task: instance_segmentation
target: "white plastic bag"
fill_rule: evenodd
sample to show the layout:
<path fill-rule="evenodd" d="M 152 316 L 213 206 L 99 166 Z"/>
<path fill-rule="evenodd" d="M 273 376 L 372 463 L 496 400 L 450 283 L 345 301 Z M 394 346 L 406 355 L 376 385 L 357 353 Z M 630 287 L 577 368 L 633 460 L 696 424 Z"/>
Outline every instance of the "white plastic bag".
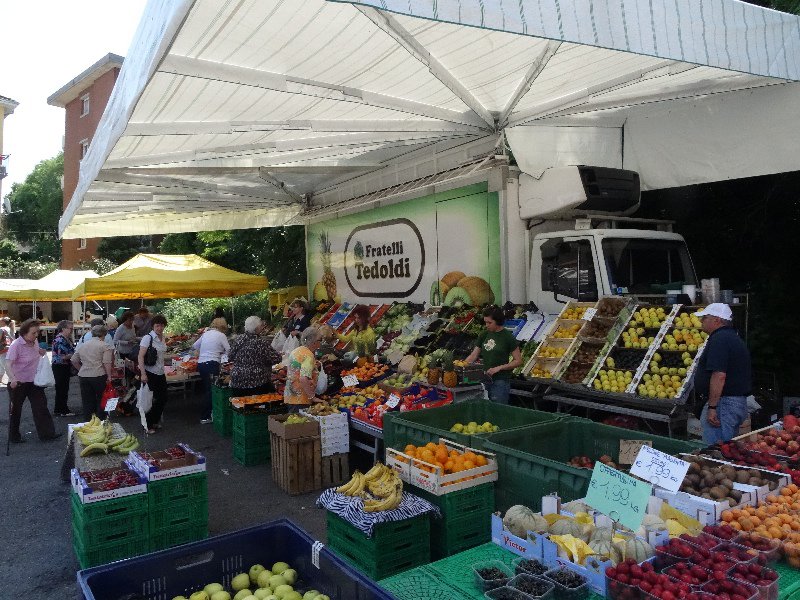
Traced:
<path fill-rule="evenodd" d="M 281 352 L 284 345 L 286 341 L 286 336 L 282 330 L 274 337 L 271 346 L 276 352 Z"/>
<path fill-rule="evenodd" d="M 137 405 L 139 412 L 142 426 L 146 429 L 148 429 L 146 417 L 146 413 L 149 412 L 152 407 L 153 393 L 147 384 L 142 384 L 137 393 Z"/>
<path fill-rule="evenodd" d="M 287 354 L 287 355 L 297 348 L 298 348 L 300 344 L 297 336 L 289 336 L 286 340 L 282 350 L 283 354 Z"/>
<path fill-rule="evenodd" d="M 318 396 L 323 394 L 327 391 L 328 385 L 328 377 L 326 373 L 323 369 L 320 369 L 317 381 L 316 388 L 315 392 Z"/>
<path fill-rule="evenodd" d="M 54 375 L 50 361 L 46 355 L 40 357 L 33 383 L 39 387 L 51 387 L 55 385 L 55 380 Z"/>

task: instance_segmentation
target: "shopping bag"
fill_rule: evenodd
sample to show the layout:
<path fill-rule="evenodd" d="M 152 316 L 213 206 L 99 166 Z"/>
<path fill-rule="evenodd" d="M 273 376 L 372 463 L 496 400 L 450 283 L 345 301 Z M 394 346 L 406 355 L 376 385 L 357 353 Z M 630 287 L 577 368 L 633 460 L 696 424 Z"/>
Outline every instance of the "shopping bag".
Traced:
<path fill-rule="evenodd" d="M 286 336 L 283 331 L 280 331 L 274 338 L 271 345 L 273 349 L 277 352 L 281 352 L 286 341 Z"/>
<path fill-rule="evenodd" d="M 299 347 L 300 344 L 297 336 L 289 336 L 283 346 L 282 353 L 288 355 L 294 350 Z"/>
<path fill-rule="evenodd" d="M 104 391 L 101 397 L 101 410 L 105 411 L 106 409 L 107 402 L 112 399 L 118 399 L 119 396 L 115 389 L 109 380 L 106 384 Z"/>
<path fill-rule="evenodd" d="M 328 385 L 328 377 L 326 373 L 323 369 L 320 369 L 317 381 L 316 388 L 315 392 L 318 396 L 323 394 L 327 391 Z"/>
<path fill-rule="evenodd" d="M 55 385 L 55 380 L 54 375 L 50 361 L 46 355 L 40 357 L 33 383 L 39 387 L 51 387 Z"/>
<path fill-rule="evenodd" d="M 137 404 L 140 416 L 142 426 L 146 429 L 148 429 L 146 414 L 152 408 L 153 394 L 148 385 L 146 383 L 141 385 L 137 393 Z"/>

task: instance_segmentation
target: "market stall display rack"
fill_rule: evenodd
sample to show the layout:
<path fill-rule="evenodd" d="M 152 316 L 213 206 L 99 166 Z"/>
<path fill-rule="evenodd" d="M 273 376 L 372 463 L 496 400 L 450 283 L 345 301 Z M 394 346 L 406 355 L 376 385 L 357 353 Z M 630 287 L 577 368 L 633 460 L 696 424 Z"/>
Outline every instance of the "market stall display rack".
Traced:
<path fill-rule="evenodd" d="M 585 456 L 594 461 L 605 455 L 618 464 L 621 440 L 649 440 L 656 449 L 670 454 L 689 452 L 701 448 L 702 444 L 663 437 L 639 431 L 630 430 L 596 423 L 583 419 L 567 419 L 550 423 L 546 423 L 494 434 L 484 443 L 484 448 L 497 455 L 498 467 L 503 475 L 496 487 L 496 507 L 503 511 L 515 504 L 522 504 L 538 510 L 542 496 L 555 491 L 565 502 L 584 497 L 593 472 L 589 469 L 574 467 L 569 464 L 570 459 L 577 456 Z"/>
<path fill-rule="evenodd" d="M 375 524 L 371 538 L 345 520 L 329 511 L 327 517 L 328 547 L 337 554 L 376 581 L 395 574 L 430 562 L 430 514 L 425 514 L 398 521 L 391 521 Z"/>
<path fill-rule="evenodd" d="M 145 600 L 164 600 L 180 595 L 188 596 L 206 582 L 217 581 L 229 588 L 232 578 L 248 566 L 255 564 L 272 564 L 279 561 L 286 561 L 296 569 L 306 585 L 326 594 L 333 600 L 396 600 L 366 576 L 343 561 L 327 548 L 316 542 L 304 531 L 287 519 L 276 521 L 229 533 L 140 557 L 81 571 L 77 577 L 84 600 L 101 600 L 105 598 L 139 597 Z"/>

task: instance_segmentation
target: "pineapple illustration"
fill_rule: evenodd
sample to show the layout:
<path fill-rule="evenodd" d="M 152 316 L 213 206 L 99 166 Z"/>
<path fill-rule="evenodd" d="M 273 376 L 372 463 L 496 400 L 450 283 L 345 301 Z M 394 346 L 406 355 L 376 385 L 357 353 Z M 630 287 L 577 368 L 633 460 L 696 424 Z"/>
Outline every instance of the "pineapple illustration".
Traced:
<path fill-rule="evenodd" d="M 327 232 L 323 231 L 320 235 L 320 251 L 323 268 L 322 282 L 325 288 L 328 299 L 332 301 L 336 298 L 337 290 L 337 285 L 335 276 L 331 268 L 331 244 Z"/>

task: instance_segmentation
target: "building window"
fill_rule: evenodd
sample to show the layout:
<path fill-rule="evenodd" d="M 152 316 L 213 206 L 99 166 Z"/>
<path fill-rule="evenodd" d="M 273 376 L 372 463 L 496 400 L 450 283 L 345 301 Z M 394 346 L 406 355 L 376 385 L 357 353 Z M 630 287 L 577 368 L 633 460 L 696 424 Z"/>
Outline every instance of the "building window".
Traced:
<path fill-rule="evenodd" d="M 90 106 L 90 100 L 88 94 L 81 97 L 81 111 L 80 115 L 81 117 L 85 116 L 89 114 Z"/>
<path fill-rule="evenodd" d="M 79 240 L 79 244 L 78 249 L 81 250 L 85 250 L 87 246 L 87 242 L 86 238 L 80 238 Z"/>
<path fill-rule="evenodd" d="M 79 142 L 80 146 L 80 159 L 81 161 L 85 157 L 88 152 L 89 145 L 89 141 L 88 139 L 84 139 Z"/>

